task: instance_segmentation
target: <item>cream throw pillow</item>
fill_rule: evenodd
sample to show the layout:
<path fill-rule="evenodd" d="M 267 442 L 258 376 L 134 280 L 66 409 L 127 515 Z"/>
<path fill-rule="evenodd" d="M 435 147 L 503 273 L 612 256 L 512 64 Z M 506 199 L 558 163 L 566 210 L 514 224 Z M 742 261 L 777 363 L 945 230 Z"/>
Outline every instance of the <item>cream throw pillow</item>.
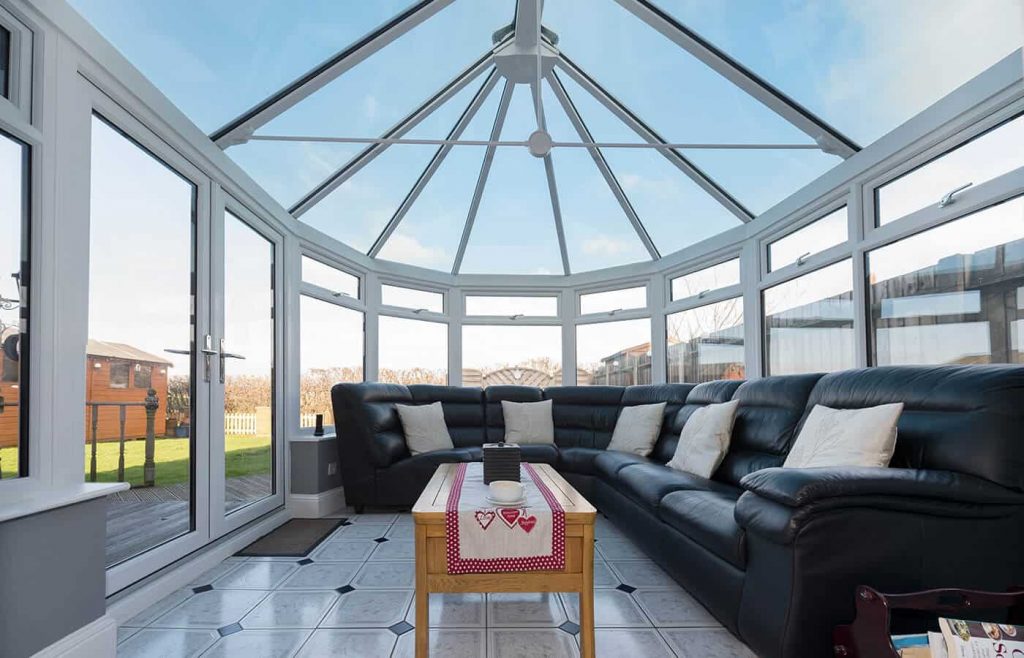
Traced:
<path fill-rule="evenodd" d="M 856 466 L 888 467 L 895 448 L 898 420 L 903 409 L 903 402 L 859 409 L 835 409 L 820 405 L 815 405 L 806 420 L 783 466 L 787 468 L 802 468 Z"/>
<path fill-rule="evenodd" d="M 635 454 L 645 458 L 651 453 L 660 433 L 666 404 L 662 402 L 654 404 L 629 406 L 623 408 L 617 420 L 610 443 L 606 449 Z"/>
<path fill-rule="evenodd" d="M 554 444 L 554 429 L 551 399 L 542 402 L 522 403 L 502 401 L 502 406 L 505 428 L 505 441 L 522 445 L 531 444 Z"/>
<path fill-rule="evenodd" d="M 396 409 L 399 415 L 409 450 L 413 456 L 438 450 L 455 448 L 446 425 L 441 402 L 436 402 L 428 405 L 402 405 L 396 404 Z"/>
<path fill-rule="evenodd" d="M 726 403 L 710 404 L 693 412 L 684 425 L 674 456 L 668 463 L 669 467 L 705 478 L 710 478 L 721 463 L 727 453 L 731 440 L 731 434 L 739 401 L 734 400 Z"/>

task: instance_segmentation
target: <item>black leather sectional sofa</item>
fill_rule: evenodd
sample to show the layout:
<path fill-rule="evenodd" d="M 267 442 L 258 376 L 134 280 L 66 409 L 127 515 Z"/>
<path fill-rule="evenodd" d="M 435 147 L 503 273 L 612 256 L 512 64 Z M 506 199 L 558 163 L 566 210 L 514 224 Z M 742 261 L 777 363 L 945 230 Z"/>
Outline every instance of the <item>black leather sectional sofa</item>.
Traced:
<path fill-rule="evenodd" d="M 552 464 L 657 562 L 760 656 L 830 656 L 832 626 L 852 619 L 854 587 L 864 583 L 886 591 L 910 591 L 938 587 L 967 587 L 1000 590 L 1024 583 L 1024 366 L 874 367 L 828 374 L 769 377 L 757 380 L 626 387 L 491 387 L 487 389 L 377 384 L 338 384 L 332 392 L 346 500 L 353 506 L 411 506 L 439 463 L 480 460 L 482 443 L 504 437 L 501 401 L 553 400 L 555 446 L 523 446 L 524 460 Z M 855 408 L 904 401 L 895 455 L 890 468 L 780 469 L 804 417 L 816 403 L 837 408 Z M 667 468 L 686 418 L 700 406 L 734 399 L 740 402 L 729 454 L 710 481 Z M 606 450 L 621 407 L 667 401 L 661 435 L 650 458 Z M 440 400 L 455 448 L 412 457 L 407 450 L 394 404 L 434 403 Z"/>

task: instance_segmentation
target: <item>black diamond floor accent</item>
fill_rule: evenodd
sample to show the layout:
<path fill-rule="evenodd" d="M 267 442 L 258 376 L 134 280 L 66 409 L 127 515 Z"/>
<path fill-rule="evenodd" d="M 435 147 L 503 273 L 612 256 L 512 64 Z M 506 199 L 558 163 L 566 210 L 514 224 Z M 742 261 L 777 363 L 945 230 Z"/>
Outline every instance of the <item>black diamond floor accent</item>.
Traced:
<path fill-rule="evenodd" d="M 383 543 L 389 541 L 389 539 L 385 537 L 380 537 L 373 540 L 378 543 Z"/>
<path fill-rule="evenodd" d="M 414 629 L 414 626 L 405 621 L 401 621 L 388 627 L 392 632 L 399 636 L 404 634 Z"/>
<path fill-rule="evenodd" d="M 192 588 L 192 591 L 197 594 L 213 590 L 213 586 L 209 584 L 204 585 Z"/>
<path fill-rule="evenodd" d="M 238 623 L 234 623 L 220 628 L 219 627 L 218 632 L 222 637 L 237 633 L 243 630 L 242 626 Z"/>
<path fill-rule="evenodd" d="M 570 621 L 566 621 L 558 627 L 561 630 L 572 635 L 579 633 L 581 627 L 576 623 Z"/>
<path fill-rule="evenodd" d="M 626 584 L 622 583 L 615 588 L 621 591 L 628 593 L 635 592 L 636 588 Z"/>
<path fill-rule="evenodd" d="M 341 594 L 346 594 L 351 592 L 356 589 L 350 585 L 346 585 L 335 589 Z"/>
<path fill-rule="evenodd" d="M 314 560 L 307 558 L 303 558 L 305 559 L 298 560 L 297 563 L 299 565 L 306 566 L 304 565 L 312 564 Z"/>

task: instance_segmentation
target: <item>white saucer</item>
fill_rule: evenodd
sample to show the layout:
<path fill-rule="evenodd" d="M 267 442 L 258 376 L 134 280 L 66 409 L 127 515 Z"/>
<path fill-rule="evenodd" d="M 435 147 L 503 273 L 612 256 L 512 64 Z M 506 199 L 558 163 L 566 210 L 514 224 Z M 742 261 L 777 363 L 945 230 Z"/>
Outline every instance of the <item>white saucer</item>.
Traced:
<path fill-rule="evenodd" d="M 526 497 L 524 496 L 517 500 L 505 502 L 506 501 L 499 501 L 488 495 L 485 499 L 487 503 L 495 507 L 502 507 L 511 508 L 523 506 L 526 502 Z"/>

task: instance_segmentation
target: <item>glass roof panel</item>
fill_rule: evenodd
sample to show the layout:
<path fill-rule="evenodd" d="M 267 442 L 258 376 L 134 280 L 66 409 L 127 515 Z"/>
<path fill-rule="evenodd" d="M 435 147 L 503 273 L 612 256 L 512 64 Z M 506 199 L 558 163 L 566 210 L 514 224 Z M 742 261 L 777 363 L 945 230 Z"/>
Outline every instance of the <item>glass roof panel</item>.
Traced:
<path fill-rule="evenodd" d="M 171 0 L 140 2 L 117 0 L 70 0 L 70 4 L 81 14 L 207 134 L 216 129 L 399 13 L 410 2 L 403 0 L 340 3 L 333 0 L 311 0 L 302 3 L 300 12 L 293 4 L 267 0 Z"/>
<path fill-rule="evenodd" d="M 589 151 L 582 148 L 557 148 L 552 154 L 558 187 L 560 204 L 571 268 L 573 272 L 587 271 L 651 259 L 650 255 L 602 175 Z M 548 130 L 556 141 L 580 142 L 579 137 L 560 105 L 545 84 L 544 105 Z"/>
<path fill-rule="evenodd" d="M 654 149 L 604 148 L 603 152 L 609 165 L 661 254 L 665 255 L 741 224 L 740 220 Z M 566 76 L 562 74 L 561 80 L 584 121 L 597 141 L 636 143 L 639 138 L 615 116 Z"/>
<path fill-rule="evenodd" d="M 610 92 L 668 140 L 678 142 L 813 143 L 811 139 L 749 95 L 614 2 L 593 2 L 589 0 L 551 0 L 545 4 L 544 23 L 559 34 L 558 48 Z"/>
<path fill-rule="evenodd" d="M 823 2 L 812 0 L 733 0 L 729 2 L 694 2 L 690 0 L 658 0 L 658 6 L 864 146 L 968 81 L 1024 43 L 1024 4 L 1017 0 L 987 0 L 981 12 L 976 4 L 945 0 L 921 2 Z"/>
<path fill-rule="evenodd" d="M 525 147 L 497 147 L 495 156 L 460 271 L 466 273 L 561 274 L 563 270 L 543 161 L 530 155 Z M 537 128 L 531 93 L 527 85 L 517 85 L 512 97 L 507 117 L 500 136 L 501 140 L 522 140 Z M 474 175 L 468 183 L 471 191 L 477 180 Z"/>

